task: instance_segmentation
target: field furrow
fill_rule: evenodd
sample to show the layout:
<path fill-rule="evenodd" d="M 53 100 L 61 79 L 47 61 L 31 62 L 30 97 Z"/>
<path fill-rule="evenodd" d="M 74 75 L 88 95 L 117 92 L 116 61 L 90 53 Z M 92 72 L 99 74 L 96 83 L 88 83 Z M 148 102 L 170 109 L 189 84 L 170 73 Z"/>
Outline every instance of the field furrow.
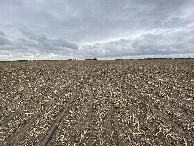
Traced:
<path fill-rule="evenodd" d="M 194 67 L 193 69 L 194 59 L 185 60 L 138 60 L 104 61 L 52 61 L 20 62 L 12 62 L 0 63 L 0 145 L 36 145 L 38 146 L 53 145 L 119 145 L 117 146 L 138 145 L 194 145 L 194 85 L 193 79 Z"/>

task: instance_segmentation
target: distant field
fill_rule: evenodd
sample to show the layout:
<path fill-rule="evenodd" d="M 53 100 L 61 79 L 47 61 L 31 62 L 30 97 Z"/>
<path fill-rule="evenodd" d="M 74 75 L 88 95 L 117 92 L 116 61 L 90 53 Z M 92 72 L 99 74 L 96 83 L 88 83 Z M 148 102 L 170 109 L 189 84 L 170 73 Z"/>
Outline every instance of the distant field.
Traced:
<path fill-rule="evenodd" d="M 194 145 L 194 59 L 186 60 L 182 59 L 170 60 L 138 60 L 104 61 L 68 61 L 8 62 L 0 63 L 0 145 L 66 145 L 122 145 L 120 146 L 130 145 Z"/>

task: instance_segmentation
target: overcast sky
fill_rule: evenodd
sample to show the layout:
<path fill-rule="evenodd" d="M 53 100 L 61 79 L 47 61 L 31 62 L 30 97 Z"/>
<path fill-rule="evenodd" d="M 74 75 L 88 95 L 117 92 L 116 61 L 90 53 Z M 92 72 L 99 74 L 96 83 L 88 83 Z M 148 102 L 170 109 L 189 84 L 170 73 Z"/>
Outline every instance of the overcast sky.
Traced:
<path fill-rule="evenodd" d="M 0 0 L 0 60 L 35 59 L 64 59 L 73 58 L 77 59 L 92 58 L 122 58 L 167 57 L 194 57 L 194 0 Z"/>

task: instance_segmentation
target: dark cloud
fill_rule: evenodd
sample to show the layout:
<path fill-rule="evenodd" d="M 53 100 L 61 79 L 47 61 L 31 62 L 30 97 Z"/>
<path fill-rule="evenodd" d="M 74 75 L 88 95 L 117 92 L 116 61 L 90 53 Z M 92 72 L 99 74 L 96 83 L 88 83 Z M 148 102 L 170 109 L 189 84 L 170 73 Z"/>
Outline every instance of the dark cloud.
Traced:
<path fill-rule="evenodd" d="M 78 48 L 77 44 L 69 42 L 63 39 L 53 39 L 55 40 L 50 39 L 50 40 L 53 44 L 55 46 L 60 47 L 64 47 L 72 49 L 77 50 Z"/>
<path fill-rule="evenodd" d="M 5 36 L 5 35 L 1 30 L 0 32 L 0 36 Z"/>
<path fill-rule="evenodd" d="M 11 44 L 9 43 L 11 42 L 7 39 L 3 37 L 0 37 L 0 45 L 2 46 Z"/>
<path fill-rule="evenodd" d="M 77 44 L 73 43 L 61 38 L 55 39 L 48 38 L 43 34 L 36 34 L 30 30 L 26 28 L 22 28 L 24 29 L 20 29 L 22 33 L 28 40 L 27 40 L 23 38 L 24 39 L 18 39 L 20 40 L 25 44 L 30 47 L 30 45 L 36 46 L 36 45 L 40 45 L 40 46 L 48 48 L 57 47 L 69 48 L 70 49 L 77 50 L 78 48 Z M 34 42 L 34 45 L 33 44 Z"/>
<path fill-rule="evenodd" d="M 5 36 L 4 32 L 0 31 L 0 46 L 9 45 L 11 44 L 11 42 L 7 37 L 6 39 L 6 34 Z"/>

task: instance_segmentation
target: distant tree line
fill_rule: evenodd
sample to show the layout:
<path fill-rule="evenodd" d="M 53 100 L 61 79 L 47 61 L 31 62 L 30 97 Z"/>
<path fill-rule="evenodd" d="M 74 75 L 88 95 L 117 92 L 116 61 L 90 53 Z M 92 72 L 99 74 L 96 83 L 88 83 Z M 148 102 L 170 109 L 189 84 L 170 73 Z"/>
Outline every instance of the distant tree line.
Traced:
<path fill-rule="evenodd" d="M 93 58 L 95 59 L 84 59 L 87 60 L 97 60 L 97 58 Z"/>

